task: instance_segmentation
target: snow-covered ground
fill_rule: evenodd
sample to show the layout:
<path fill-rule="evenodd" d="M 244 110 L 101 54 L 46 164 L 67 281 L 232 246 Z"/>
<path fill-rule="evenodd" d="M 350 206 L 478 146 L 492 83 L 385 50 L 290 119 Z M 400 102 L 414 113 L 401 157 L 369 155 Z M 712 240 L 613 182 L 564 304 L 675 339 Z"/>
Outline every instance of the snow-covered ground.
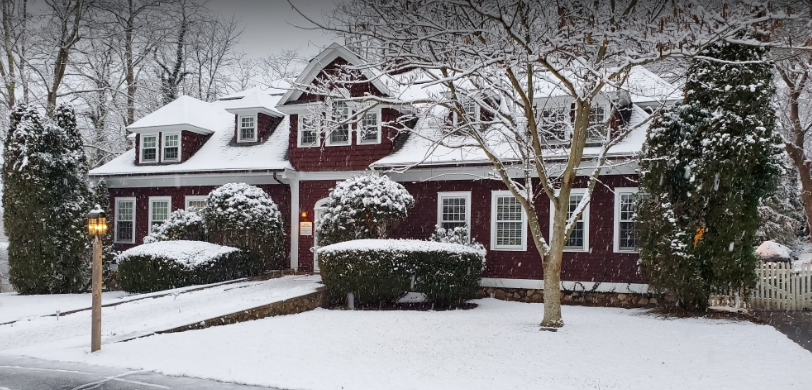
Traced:
<path fill-rule="evenodd" d="M 179 293 L 190 289 L 173 290 L 175 294 L 145 299 L 136 299 L 144 296 L 134 296 L 122 299 L 129 302 L 102 310 L 102 341 L 103 345 L 164 330 L 306 294 L 313 292 L 321 285 L 318 281 L 307 277 L 289 276 L 266 281 L 223 284 L 193 292 Z M 91 315 L 89 309 L 72 314 L 58 317 L 29 317 L 9 325 L 0 325 L 0 353 L 13 353 L 18 350 L 48 354 L 59 349 L 88 349 Z M 10 308 L 17 306 L 41 306 L 44 314 L 53 314 L 57 307 L 68 307 L 67 303 L 61 306 L 59 300 L 67 296 L 39 296 L 27 297 L 12 295 L 1 295 L 4 305 Z M 85 295 L 82 307 L 89 307 L 90 297 Z M 114 298 L 104 303 L 117 302 Z M 146 294 L 155 296 L 160 294 Z"/>
<path fill-rule="evenodd" d="M 812 263 L 812 243 L 804 242 L 795 249 L 793 253 L 797 258 L 797 260 L 793 261 L 793 266 L 796 266 L 802 264 Z"/>
<path fill-rule="evenodd" d="M 427 390 L 530 389 L 560 390 L 609 389 L 808 389 L 812 355 L 769 326 L 742 322 L 700 319 L 660 319 L 642 310 L 564 306 L 565 327 L 557 333 L 538 331 L 543 305 L 485 299 L 476 301 L 480 306 L 474 310 L 434 312 L 400 311 L 347 311 L 318 309 L 310 312 L 188 332 L 153 336 L 122 343 L 104 345 L 100 352 L 90 355 L 86 345 L 18 349 L 16 353 L 54 360 L 84 362 L 96 365 L 152 370 L 164 373 L 294 389 L 416 389 Z"/>
<path fill-rule="evenodd" d="M 91 294 L 69 294 L 47 295 L 20 295 L 16 293 L 4 293 L 0 295 L 0 324 L 36 317 L 54 314 L 58 311 L 63 313 L 69 311 L 91 307 L 92 302 Z M 106 304 L 120 301 L 127 293 L 120 291 L 103 293 L 102 301 Z"/>

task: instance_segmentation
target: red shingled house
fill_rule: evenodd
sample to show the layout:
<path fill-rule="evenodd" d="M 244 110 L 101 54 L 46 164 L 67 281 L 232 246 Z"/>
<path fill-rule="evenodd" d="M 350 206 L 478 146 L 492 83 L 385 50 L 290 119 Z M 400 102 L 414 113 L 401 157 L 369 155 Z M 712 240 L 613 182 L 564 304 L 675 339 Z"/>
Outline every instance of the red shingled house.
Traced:
<path fill-rule="evenodd" d="M 319 97 L 296 90 L 264 90 L 256 88 L 209 103 L 183 96 L 127 127 L 135 135 L 135 148 L 90 173 L 94 179 L 104 178 L 110 189 L 116 247 L 121 250 L 141 243 L 151 227 L 162 222 L 172 210 L 194 206 L 213 188 L 229 182 L 244 182 L 261 187 L 279 205 L 286 222 L 290 267 L 305 271 L 319 271 L 312 249 L 318 240 L 310 229 L 300 229 L 300 222 L 312 222 L 319 217 L 320 206 L 336 182 L 360 174 L 385 174 L 404 185 L 417 201 L 415 207 L 394 234 L 401 238 L 427 239 L 438 225 L 445 227 L 468 225 L 472 236 L 489 250 L 482 286 L 535 289 L 542 288 L 542 266 L 525 224 L 509 233 L 512 240 L 496 240 L 507 232 L 498 231 L 496 222 L 507 218 L 496 210 L 498 199 L 509 196 L 501 181 L 484 179 L 489 171 L 489 162 L 479 153 L 454 149 L 430 148 L 430 137 L 414 136 L 433 132 L 431 121 L 416 120 L 411 131 L 399 131 L 393 123 L 410 108 L 402 103 L 379 104 L 353 125 L 323 136 L 308 117 Z M 599 282 L 598 291 L 639 291 L 644 288 L 639 277 L 633 233 L 633 195 L 636 191 L 636 164 L 633 159 L 604 171 L 589 206 L 569 241 L 561 276 L 566 288 L 580 281 L 587 290 Z M 633 71 L 630 80 L 646 93 L 626 93 L 626 113 L 613 112 L 607 100 L 597 99 L 593 110 L 596 120 L 605 121 L 621 114 L 629 125 L 643 123 L 651 109 L 677 99 L 672 86 L 641 67 Z M 361 65 L 364 60 L 336 43 L 312 59 L 296 82 L 304 86 L 314 82 L 321 73 L 342 64 Z M 348 93 L 352 96 L 367 94 L 386 97 L 395 95 L 378 76 L 362 72 L 361 79 Z M 646 126 L 641 126 L 611 150 L 615 158 L 632 158 L 645 140 Z M 569 104 L 564 97 L 549 96 L 545 99 Z M 574 190 L 570 201 L 578 203 L 579 190 Z"/>

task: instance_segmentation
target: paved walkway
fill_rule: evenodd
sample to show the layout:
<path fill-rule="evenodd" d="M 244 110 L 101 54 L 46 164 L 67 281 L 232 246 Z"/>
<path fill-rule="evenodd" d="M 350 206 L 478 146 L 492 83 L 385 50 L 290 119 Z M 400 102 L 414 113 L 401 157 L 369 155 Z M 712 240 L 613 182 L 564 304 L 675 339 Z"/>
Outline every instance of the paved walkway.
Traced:
<path fill-rule="evenodd" d="M 249 386 L 193 378 L 168 376 L 148 371 L 133 371 L 74 363 L 63 363 L 16 356 L 0 356 L 0 390 L 91 390 L 95 389 L 114 390 L 207 390 L 211 389 L 224 390 L 249 390 L 256 389 L 269 390 L 269 388 Z"/>
<path fill-rule="evenodd" d="M 755 311 L 753 314 L 763 321 L 771 325 L 784 334 L 789 338 L 811 352 L 812 352 L 812 311 Z"/>

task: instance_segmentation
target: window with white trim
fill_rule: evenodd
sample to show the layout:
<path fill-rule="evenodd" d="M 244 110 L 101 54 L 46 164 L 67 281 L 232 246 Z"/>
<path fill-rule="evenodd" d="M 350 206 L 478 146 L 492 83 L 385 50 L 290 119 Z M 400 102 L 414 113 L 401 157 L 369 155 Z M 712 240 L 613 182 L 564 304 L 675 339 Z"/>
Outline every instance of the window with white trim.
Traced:
<path fill-rule="evenodd" d="M 527 227 L 525 213 L 519 201 L 508 191 L 492 191 L 491 214 L 491 249 L 496 250 L 513 250 L 522 251 L 526 250 L 527 240 L 526 241 Z"/>
<path fill-rule="evenodd" d="M 171 211 L 171 197 L 149 197 L 149 219 L 148 223 L 150 234 L 154 229 L 154 228 L 164 223 L 168 218 Z"/>
<path fill-rule="evenodd" d="M 574 227 L 564 247 L 565 251 L 589 251 L 589 215 L 590 205 L 588 204 L 576 222 Z M 567 206 L 567 219 L 571 218 L 578 206 L 585 196 L 586 189 L 582 188 L 574 188 L 571 191 Z M 550 234 L 552 235 L 553 220 L 555 211 L 551 201 L 550 224 Z"/>
<path fill-rule="evenodd" d="M 249 115 L 247 116 L 239 116 L 239 123 L 238 142 L 253 142 L 257 141 L 257 117 Z"/>
<path fill-rule="evenodd" d="M 144 163 L 153 162 L 157 162 L 157 146 L 158 135 L 141 135 L 141 140 L 140 144 L 141 148 L 141 157 L 140 162 Z"/>
<path fill-rule="evenodd" d="M 600 142 L 604 141 L 606 133 L 606 123 L 607 119 L 606 114 L 606 110 L 604 106 L 597 105 L 590 108 L 589 117 L 588 137 L 587 140 L 591 142 Z"/>
<path fill-rule="evenodd" d="M 474 99 L 464 98 L 460 98 L 460 104 L 462 111 L 466 118 L 465 122 L 459 120 L 458 115 L 455 111 L 454 114 L 454 124 L 459 126 L 460 125 L 464 125 L 470 123 L 474 123 L 479 121 L 479 116 L 480 108 Z"/>
<path fill-rule="evenodd" d="M 204 207 L 208 196 L 204 195 L 187 195 L 185 198 L 185 210 L 189 210 L 193 208 L 198 210 Z"/>
<path fill-rule="evenodd" d="M 337 101 L 332 103 L 332 108 L 331 112 L 332 118 L 335 123 L 334 127 L 327 138 L 327 145 L 348 145 L 350 142 L 349 133 L 350 135 L 350 126 L 348 122 L 350 115 L 350 109 L 346 102 L 342 101 Z"/>
<path fill-rule="evenodd" d="M 614 228 L 615 234 L 614 246 L 615 252 L 637 252 L 638 236 L 639 231 L 636 220 L 638 192 L 638 188 L 615 188 L 615 224 Z"/>
<path fill-rule="evenodd" d="M 180 161 L 180 134 L 176 133 L 174 134 L 164 134 L 163 137 L 162 150 L 163 148 L 163 161 Z"/>
<path fill-rule="evenodd" d="M 114 242 L 119 243 L 135 243 L 135 198 L 115 198 L 115 231 Z"/>
<path fill-rule="evenodd" d="M 470 207 L 471 199 L 471 192 L 440 192 L 438 195 L 438 226 L 448 230 L 452 230 L 458 227 L 466 227 L 470 233 L 470 223 L 471 211 Z"/>
<path fill-rule="evenodd" d="M 299 140 L 298 147 L 315 147 L 319 146 L 318 119 L 315 117 L 302 114 L 299 114 L 298 139 Z"/>
<path fill-rule="evenodd" d="M 365 144 L 380 143 L 381 141 L 381 134 L 379 120 L 379 112 L 368 112 L 363 115 L 360 130 L 359 143 Z"/>
<path fill-rule="evenodd" d="M 571 122 L 569 111 L 566 107 L 547 107 L 542 109 L 539 122 L 540 138 L 552 143 L 560 142 L 564 142 L 569 139 Z"/>

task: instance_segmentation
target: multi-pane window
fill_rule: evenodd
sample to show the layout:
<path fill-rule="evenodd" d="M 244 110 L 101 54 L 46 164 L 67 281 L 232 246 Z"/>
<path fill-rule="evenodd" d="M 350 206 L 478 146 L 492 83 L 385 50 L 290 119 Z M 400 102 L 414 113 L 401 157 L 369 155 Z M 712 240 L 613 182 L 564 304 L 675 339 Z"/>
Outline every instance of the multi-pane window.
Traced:
<path fill-rule="evenodd" d="M 180 140 L 180 134 L 164 134 L 163 155 L 163 161 L 175 161 L 179 160 Z"/>
<path fill-rule="evenodd" d="M 329 144 L 349 144 L 349 132 L 350 132 L 348 120 L 350 115 L 347 103 L 342 101 L 332 103 L 333 111 L 333 121 L 335 122 L 335 126 L 330 133 L 329 138 Z"/>
<path fill-rule="evenodd" d="M 318 146 L 318 142 L 319 140 L 317 128 L 318 122 L 316 118 L 309 116 L 300 115 L 299 134 L 300 146 Z"/>
<path fill-rule="evenodd" d="M 587 234 L 587 227 L 585 220 L 586 210 L 579 217 L 565 245 L 565 249 L 576 250 L 586 250 Z M 569 220 L 575 212 L 578 206 L 583 199 L 584 195 L 583 193 L 572 193 L 569 198 L 567 219 Z"/>
<path fill-rule="evenodd" d="M 369 112 L 364 115 L 362 121 L 360 143 L 375 143 L 379 142 L 378 112 Z"/>
<path fill-rule="evenodd" d="M 185 202 L 186 210 L 195 209 L 200 209 L 204 207 L 206 202 L 207 196 L 186 196 Z"/>
<path fill-rule="evenodd" d="M 164 223 L 168 218 L 170 211 L 170 206 L 171 198 L 150 198 L 149 217 L 149 228 L 151 233 L 154 229 L 154 228 Z"/>
<path fill-rule="evenodd" d="M 605 108 L 602 106 L 591 106 L 589 115 L 588 141 L 598 142 L 604 140 L 606 133 L 606 127 Z"/>
<path fill-rule="evenodd" d="M 115 242 L 122 243 L 133 243 L 135 234 L 135 199 L 129 198 L 116 200 L 115 221 Z"/>
<path fill-rule="evenodd" d="M 492 240 L 491 249 L 501 250 L 525 250 L 526 225 L 524 216 L 524 212 L 520 203 L 513 195 L 506 191 L 493 192 L 492 205 Z"/>
<path fill-rule="evenodd" d="M 465 99 L 462 103 L 463 110 L 466 116 L 469 121 L 477 121 L 477 105 L 475 101 L 471 99 Z"/>
<path fill-rule="evenodd" d="M 541 116 L 539 125 L 541 137 L 548 142 L 562 142 L 568 140 L 570 117 L 567 108 L 555 107 L 550 108 L 546 108 L 541 111 Z"/>
<path fill-rule="evenodd" d="M 639 233 L 636 220 L 636 203 L 638 199 L 637 188 L 616 188 L 615 205 L 615 217 L 616 221 L 615 228 L 615 250 L 621 252 L 631 252 L 637 250 L 638 238 Z"/>
<path fill-rule="evenodd" d="M 245 142 L 256 141 L 257 132 L 256 131 L 256 118 L 253 116 L 241 116 L 240 119 L 239 138 L 238 142 Z"/>
<path fill-rule="evenodd" d="M 449 193 L 438 193 L 438 226 L 448 230 L 460 227 L 470 228 L 470 192 L 453 192 Z"/>
<path fill-rule="evenodd" d="M 157 135 L 141 135 L 141 162 L 157 162 Z"/>

